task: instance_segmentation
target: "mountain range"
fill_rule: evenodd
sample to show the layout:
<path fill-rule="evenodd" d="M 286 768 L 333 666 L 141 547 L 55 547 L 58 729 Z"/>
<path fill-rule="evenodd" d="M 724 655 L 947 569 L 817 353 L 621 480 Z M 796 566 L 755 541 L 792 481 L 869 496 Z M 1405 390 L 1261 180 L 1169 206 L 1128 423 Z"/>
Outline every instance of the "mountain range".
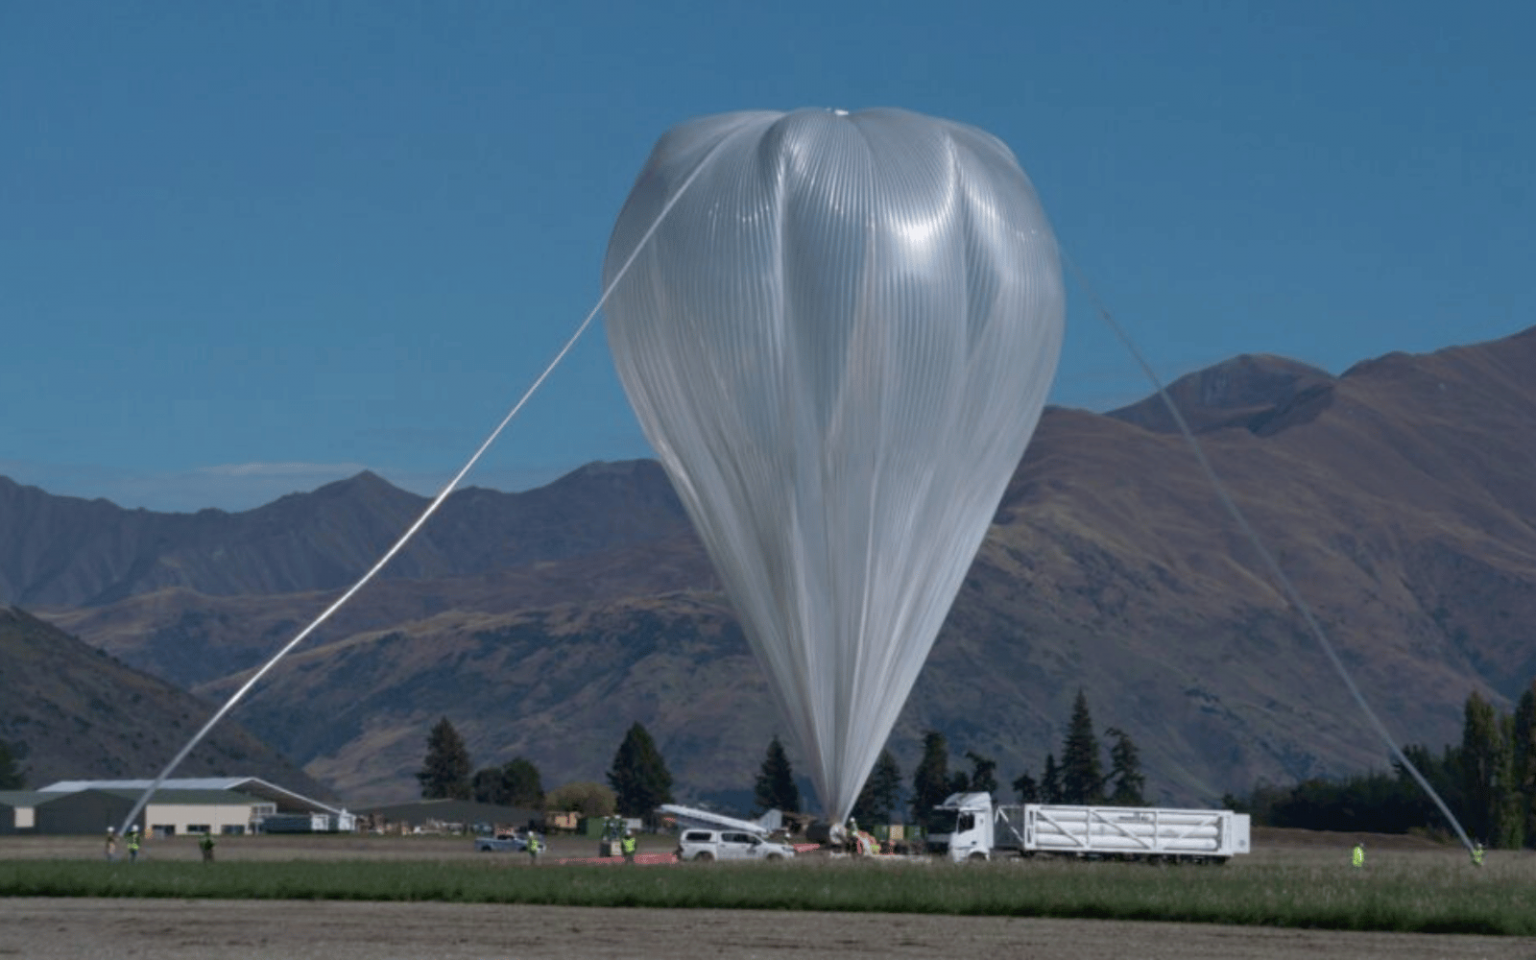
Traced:
<path fill-rule="evenodd" d="M 601 778 L 630 723 L 644 722 L 672 768 L 682 798 L 727 799 L 749 790 L 769 737 L 784 730 L 753 657 L 663 472 L 651 461 L 588 465 L 542 489 L 514 494 L 472 489 L 457 493 L 387 571 L 260 686 L 234 717 L 356 807 L 410 798 L 431 723 L 447 715 L 465 737 L 478 767 L 524 755 L 540 766 L 547 784 Z M 1085 690 L 1098 727 L 1127 730 L 1140 748 L 1153 800 L 1201 805 L 1256 783 L 1385 768 L 1389 757 L 1242 529 L 1230 518 L 1162 401 L 1155 397 L 1112 413 L 1047 409 L 889 744 L 909 772 L 926 729 L 944 731 L 957 758 L 967 750 L 995 758 L 1005 782 L 1058 748 L 1075 692 Z M 1241 356 L 1175 381 L 1168 390 L 1224 486 L 1304 599 L 1390 731 L 1401 740 L 1438 746 L 1458 736 L 1461 704 L 1474 689 L 1506 706 L 1536 675 L 1536 489 L 1536 328 L 1499 341 L 1366 361 L 1337 376 L 1280 357 Z M 49 494 L 0 479 L 0 600 L 26 608 L 101 651 L 210 700 L 223 696 L 370 565 L 427 503 L 368 473 L 244 513 L 160 514 Z"/>

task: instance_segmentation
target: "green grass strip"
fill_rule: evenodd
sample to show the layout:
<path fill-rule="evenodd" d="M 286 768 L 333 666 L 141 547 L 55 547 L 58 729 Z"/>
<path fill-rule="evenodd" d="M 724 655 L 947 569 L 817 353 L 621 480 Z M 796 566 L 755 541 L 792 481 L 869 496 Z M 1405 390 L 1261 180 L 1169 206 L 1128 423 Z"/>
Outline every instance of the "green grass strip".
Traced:
<path fill-rule="evenodd" d="M 80 861 L 0 861 L 0 897 L 167 897 L 191 899 L 275 899 L 510 903 L 576 906 L 831 911 L 1171 921 L 1347 930 L 1536 936 L 1536 884 L 1528 870 L 1482 871 L 1450 862 L 1394 871 L 1355 871 L 1345 866 L 1246 865 L 1221 868 L 1165 867 L 1112 863 L 1015 862 L 986 865 L 823 863 L 677 865 L 660 867 L 528 866 L 427 860 L 407 862 L 352 861 L 103 863 Z"/>

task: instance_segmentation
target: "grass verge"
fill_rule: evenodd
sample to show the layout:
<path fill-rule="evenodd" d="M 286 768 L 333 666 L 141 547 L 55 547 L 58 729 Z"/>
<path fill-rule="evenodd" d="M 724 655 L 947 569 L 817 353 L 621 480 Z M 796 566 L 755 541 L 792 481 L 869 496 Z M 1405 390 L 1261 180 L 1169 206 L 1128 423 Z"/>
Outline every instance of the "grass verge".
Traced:
<path fill-rule="evenodd" d="M 474 902 L 609 907 L 696 908 L 834 911 L 1171 921 L 1375 931 L 1536 936 L 1536 883 L 1520 871 L 1479 871 L 1452 861 L 1393 870 L 1353 871 L 1343 866 L 1252 865 L 1220 869 L 1109 863 L 1037 862 L 981 865 L 821 863 L 683 865 L 637 868 L 570 866 L 529 867 L 441 861 L 222 862 L 211 865 L 181 862 L 106 863 L 56 861 L 0 861 L 0 897 L 164 897 L 194 899 L 268 899 Z"/>

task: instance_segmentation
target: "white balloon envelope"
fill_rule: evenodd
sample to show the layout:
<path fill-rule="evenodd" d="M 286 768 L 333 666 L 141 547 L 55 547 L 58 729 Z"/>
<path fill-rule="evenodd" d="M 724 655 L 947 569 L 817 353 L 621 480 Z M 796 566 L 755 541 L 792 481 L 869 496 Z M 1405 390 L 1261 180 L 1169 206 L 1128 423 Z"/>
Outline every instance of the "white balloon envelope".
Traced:
<path fill-rule="evenodd" d="M 605 321 L 614 362 L 641 424 L 680 495 L 806 759 L 824 811 L 837 821 L 847 817 L 907 698 L 1040 416 L 1060 351 L 1065 297 L 1056 242 L 1031 184 L 1006 145 L 976 128 L 900 110 L 841 111 L 737 112 L 683 123 L 659 139 L 614 228 L 605 264 L 605 286 L 628 260 L 681 184 L 699 170 L 609 298 Z"/>

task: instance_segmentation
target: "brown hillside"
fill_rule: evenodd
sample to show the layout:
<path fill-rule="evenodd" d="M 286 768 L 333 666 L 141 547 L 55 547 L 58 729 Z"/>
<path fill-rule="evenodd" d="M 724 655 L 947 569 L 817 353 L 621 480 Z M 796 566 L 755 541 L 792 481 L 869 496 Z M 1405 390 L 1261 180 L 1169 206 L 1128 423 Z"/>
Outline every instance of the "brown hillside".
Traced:
<path fill-rule="evenodd" d="M 925 728 L 945 731 L 957 757 L 968 749 L 996 757 L 1006 781 L 1057 747 L 1075 690 L 1086 690 L 1099 728 L 1118 725 L 1135 736 L 1158 800 L 1206 804 L 1261 777 L 1277 780 L 1385 767 L 1387 756 L 1246 538 L 1225 513 L 1187 445 L 1147 403 L 1107 416 L 1057 408 L 1047 412 L 891 741 L 909 772 Z M 1337 379 L 1279 358 L 1243 357 L 1172 385 L 1214 468 L 1312 608 L 1386 725 L 1402 739 L 1438 745 L 1456 736 L 1462 700 L 1475 688 L 1503 702 L 1536 674 L 1536 490 L 1536 330 L 1512 338 L 1420 356 L 1393 355 L 1358 365 Z M 450 715 L 482 765 L 526 754 L 544 769 L 547 783 L 600 778 L 628 723 L 641 719 L 659 742 L 685 795 L 748 789 L 766 742 L 781 726 L 739 632 L 721 606 L 692 537 L 635 534 L 620 545 L 465 574 L 381 584 L 241 710 L 248 723 L 350 797 L 373 802 L 410 796 L 430 721 Z M 185 589 L 50 615 L 131 662 L 153 666 L 216 694 L 326 599 L 314 593 L 216 599 Z M 451 538 L 438 531 L 437 548 L 452 556 Z"/>
<path fill-rule="evenodd" d="M 0 739 L 22 746 L 29 787 L 64 779 L 147 778 L 156 774 L 210 716 L 213 709 L 193 696 L 132 668 L 14 607 L 3 606 L 0 615 Z M 331 793 L 235 724 L 226 722 L 189 756 L 179 774 L 186 776 L 258 776 L 319 798 Z"/>

